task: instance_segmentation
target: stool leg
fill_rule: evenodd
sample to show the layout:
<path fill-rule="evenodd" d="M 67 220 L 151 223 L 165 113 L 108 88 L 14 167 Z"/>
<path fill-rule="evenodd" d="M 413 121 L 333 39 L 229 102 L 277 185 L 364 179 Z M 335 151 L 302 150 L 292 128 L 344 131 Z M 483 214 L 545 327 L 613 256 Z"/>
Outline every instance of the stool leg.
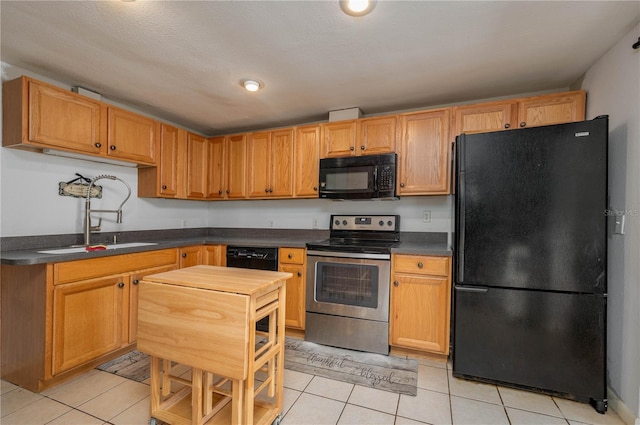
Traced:
<path fill-rule="evenodd" d="M 192 425 L 202 425 L 203 413 L 203 390 L 202 386 L 203 380 L 203 373 L 202 369 L 194 368 L 192 370 L 192 391 L 191 395 L 192 411 Z"/>

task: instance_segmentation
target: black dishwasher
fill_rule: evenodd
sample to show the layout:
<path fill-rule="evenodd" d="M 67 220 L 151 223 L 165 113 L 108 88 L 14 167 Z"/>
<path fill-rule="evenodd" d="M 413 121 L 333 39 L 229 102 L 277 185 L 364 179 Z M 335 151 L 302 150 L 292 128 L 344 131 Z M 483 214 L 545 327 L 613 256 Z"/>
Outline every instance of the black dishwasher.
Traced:
<path fill-rule="evenodd" d="M 255 247 L 237 246 L 227 246 L 226 257 L 226 267 L 233 267 L 277 271 L 278 269 L 278 248 Z M 267 316 L 256 323 L 256 329 L 260 331 L 268 331 L 268 327 L 269 321 Z"/>

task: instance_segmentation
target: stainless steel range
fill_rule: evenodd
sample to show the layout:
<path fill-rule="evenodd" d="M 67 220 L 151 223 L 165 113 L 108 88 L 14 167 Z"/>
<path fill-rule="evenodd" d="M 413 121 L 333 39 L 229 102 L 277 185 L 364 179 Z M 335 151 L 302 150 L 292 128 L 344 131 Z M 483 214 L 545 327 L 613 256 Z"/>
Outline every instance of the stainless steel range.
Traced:
<path fill-rule="evenodd" d="M 331 215 L 330 240 L 307 244 L 306 332 L 305 339 L 316 343 L 363 351 L 388 354 L 390 268 L 391 248 L 399 242 L 400 217 L 396 215 Z"/>

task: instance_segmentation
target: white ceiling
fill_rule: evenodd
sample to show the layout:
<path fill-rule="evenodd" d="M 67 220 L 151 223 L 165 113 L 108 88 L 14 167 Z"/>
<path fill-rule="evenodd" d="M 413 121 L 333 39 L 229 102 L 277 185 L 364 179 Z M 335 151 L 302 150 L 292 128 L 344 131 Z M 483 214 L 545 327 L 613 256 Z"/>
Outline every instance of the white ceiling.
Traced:
<path fill-rule="evenodd" d="M 640 1 L 557 1 L 527 2 L 521 1 L 469 2 L 401 1 L 379 0 L 372 14 L 355 19 L 342 13 L 337 0 L 327 1 L 16 1 L 1 0 L 1 60 L 72 86 L 81 86 L 101 93 L 105 97 L 208 135 L 326 120 L 330 110 L 357 107 L 370 114 L 568 87 L 640 19 Z M 239 87 L 240 79 L 253 78 L 263 81 L 265 88 L 257 93 L 247 93 Z"/>

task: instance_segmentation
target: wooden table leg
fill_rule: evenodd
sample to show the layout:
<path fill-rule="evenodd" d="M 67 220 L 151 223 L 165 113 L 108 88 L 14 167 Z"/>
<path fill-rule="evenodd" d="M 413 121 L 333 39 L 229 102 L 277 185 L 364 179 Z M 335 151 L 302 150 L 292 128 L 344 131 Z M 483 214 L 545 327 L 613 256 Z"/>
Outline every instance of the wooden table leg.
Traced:
<path fill-rule="evenodd" d="M 154 413 L 158 411 L 160 407 L 161 393 L 161 380 L 160 371 L 161 359 L 154 356 L 150 356 L 150 396 L 151 416 L 153 417 Z"/>
<path fill-rule="evenodd" d="M 192 390 L 191 394 L 192 414 L 192 425 L 202 425 L 203 411 L 203 390 L 202 386 L 203 382 L 203 373 L 202 369 L 192 368 Z"/>
<path fill-rule="evenodd" d="M 232 425 L 243 425 L 244 419 L 245 419 L 243 415 L 245 408 L 246 401 L 244 395 L 244 389 L 245 381 L 233 380 L 231 381 L 232 389 Z"/>

